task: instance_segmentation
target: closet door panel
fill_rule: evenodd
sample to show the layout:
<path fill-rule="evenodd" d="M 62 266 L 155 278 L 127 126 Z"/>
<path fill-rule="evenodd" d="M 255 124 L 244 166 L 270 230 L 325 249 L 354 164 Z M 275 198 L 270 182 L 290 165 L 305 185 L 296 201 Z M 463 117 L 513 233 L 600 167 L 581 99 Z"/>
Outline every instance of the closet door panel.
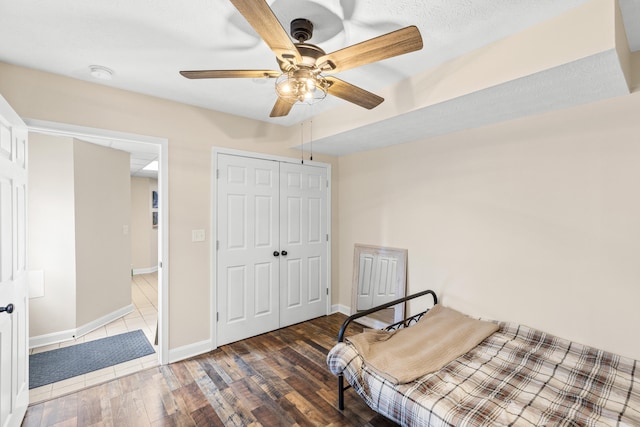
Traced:
<path fill-rule="evenodd" d="M 286 292 L 281 292 L 280 321 L 281 327 L 311 319 L 326 314 L 327 300 L 327 184 L 326 169 L 307 165 L 282 163 L 280 168 L 281 184 L 280 201 L 281 205 L 280 234 L 280 248 L 287 253 L 282 257 L 280 279 L 281 285 Z"/>
<path fill-rule="evenodd" d="M 216 183 L 217 197 L 217 283 L 217 345 L 226 344 L 279 328 L 279 258 L 273 255 L 278 250 L 279 229 L 279 167 L 277 162 L 221 154 L 218 158 Z"/>

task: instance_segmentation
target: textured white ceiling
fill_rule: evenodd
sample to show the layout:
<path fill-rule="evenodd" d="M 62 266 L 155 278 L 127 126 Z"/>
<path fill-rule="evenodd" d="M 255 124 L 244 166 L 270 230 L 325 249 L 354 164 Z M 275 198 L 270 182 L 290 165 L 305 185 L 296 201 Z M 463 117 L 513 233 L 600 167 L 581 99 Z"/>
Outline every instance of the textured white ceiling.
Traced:
<path fill-rule="evenodd" d="M 302 149 L 337 155 L 343 155 L 413 141 L 416 137 L 425 138 L 515 119 L 525 116 L 571 107 L 615 96 L 621 96 L 629 93 L 620 69 L 616 52 L 611 50 L 602 53 L 505 83 L 420 109 L 363 127 L 354 129 L 329 137 L 304 144 Z"/>
<path fill-rule="evenodd" d="M 274 56 L 228 0 L 195 0 L 184 2 L 165 0 L 18 0 L 0 0 L 0 61 L 45 71 L 277 124 L 292 125 L 331 109 L 344 106 L 347 102 L 330 96 L 312 107 L 296 106 L 288 117 L 270 119 L 268 115 L 276 98 L 272 80 L 232 79 L 188 80 L 177 74 L 180 70 L 277 68 Z M 418 25 L 426 45 L 423 50 L 340 73 L 338 77 L 371 91 L 375 92 L 430 68 L 549 19 L 582 4 L 588 0 L 316 0 L 269 0 L 270 5 L 287 31 L 292 18 L 305 17 L 314 22 L 315 32 L 311 42 L 330 52 L 408 25 Z M 632 50 L 640 50 L 640 0 L 619 0 Z M 113 79 L 107 82 L 95 81 L 88 73 L 92 63 L 114 69 Z M 423 118 L 424 111 L 398 118 L 409 129 L 416 128 L 404 122 Z M 453 118 L 458 124 L 441 120 L 438 133 L 460 126 L 459 119 Z M 523 106 L 523 110 L 537 111 L 561 106 Z M 535 78 L 551 78 L 553 71 Z M 480 121 L 462 124 L 469 126 L 480 125 Z M 407 129 L 405 138 L 412 137 Z M 479 96 L 491 94 L 485 90 Z"/>

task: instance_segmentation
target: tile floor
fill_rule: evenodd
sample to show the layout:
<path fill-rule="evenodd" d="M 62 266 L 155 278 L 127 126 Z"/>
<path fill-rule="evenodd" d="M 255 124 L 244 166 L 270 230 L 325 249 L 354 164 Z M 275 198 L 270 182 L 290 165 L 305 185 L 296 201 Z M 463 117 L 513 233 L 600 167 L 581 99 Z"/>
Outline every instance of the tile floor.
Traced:
<path fill-rule="evenodd" d="M 138 329 L 142 330 L 151 344 L 154 344 L 158 312 L 157 310 L 158 292 L 157 272 L 155 273 L 136 275 L 132 277 L 132 302 L 135 308 L 133 312 L 100 328 L 74 340 L 52 345 L 30 349 L 32 354 L 90 341 Z M 155 353 L 141 358 L 51 384 L 29 390 L 30 403 L 36 403 L 56 397 L 135 372 L 142 369 L 158 365 L 158 347 L 154 345 Z"/>

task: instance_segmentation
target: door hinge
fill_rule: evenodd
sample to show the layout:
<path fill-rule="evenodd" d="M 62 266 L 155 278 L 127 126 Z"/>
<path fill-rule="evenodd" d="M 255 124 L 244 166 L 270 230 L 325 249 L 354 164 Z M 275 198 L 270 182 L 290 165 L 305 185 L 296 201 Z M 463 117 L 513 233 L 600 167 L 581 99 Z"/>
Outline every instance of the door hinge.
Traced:
<path fill-rule="evenodd" d="M 216 250 L 219 250 L 219 240 L 216 240 Z"/>
<path fill-rule="evenodd" d="M 326 239 L 327 243 L 329 240 L 329 236 L 330 235 L 326 234 Z"/>
<path fill-rule="evenodd" d="M 330 187 L 329 186 L 329 180 L 326 180 L 326 188 Z"/>
<path fill-rule="evenodd" d="M 326 295 L 329 295 L 329 288 L 326 288 Z"/>
<path fill-rule="evenodd" d="M 216 312 L 216 322 L 220 321 L 219 320 L 219 312 Z"/>
<path fill-rule="evenodd" d="M 219 169 L 216 169 L 216 179 L 219 179 L 220 171 Z"/>

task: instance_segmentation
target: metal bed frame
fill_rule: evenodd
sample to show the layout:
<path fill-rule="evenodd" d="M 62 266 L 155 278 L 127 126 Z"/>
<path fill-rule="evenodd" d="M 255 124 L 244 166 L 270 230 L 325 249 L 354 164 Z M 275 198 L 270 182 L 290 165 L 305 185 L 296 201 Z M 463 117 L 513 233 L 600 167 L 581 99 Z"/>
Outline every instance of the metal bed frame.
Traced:
<path fill-rule="evenodd" d="M 415 294 L 410 295 L 370 309 L 353 314 L 344 321 L 339 331 L 338 338 L 338 342 L 344 342 L 344 335 L 347 328 L 351 322 L 357 319 L 383 309 L 429 294 L 433 297 L 433 305 L 438 303 L 437 297 L 434 291 L 430 290 L 426 290 Z M 382 329 L 389 331 L 408 327 L 418 322 L 429 310 L 429 309 L 406 318 L 403 320 L 392 324 Z M 343 375 L 338 375 L 338 405 L 340 410 L 344 410 L 344 391 L 352 387 L 350 385 L 344 386 L 344 379 Z"/>

